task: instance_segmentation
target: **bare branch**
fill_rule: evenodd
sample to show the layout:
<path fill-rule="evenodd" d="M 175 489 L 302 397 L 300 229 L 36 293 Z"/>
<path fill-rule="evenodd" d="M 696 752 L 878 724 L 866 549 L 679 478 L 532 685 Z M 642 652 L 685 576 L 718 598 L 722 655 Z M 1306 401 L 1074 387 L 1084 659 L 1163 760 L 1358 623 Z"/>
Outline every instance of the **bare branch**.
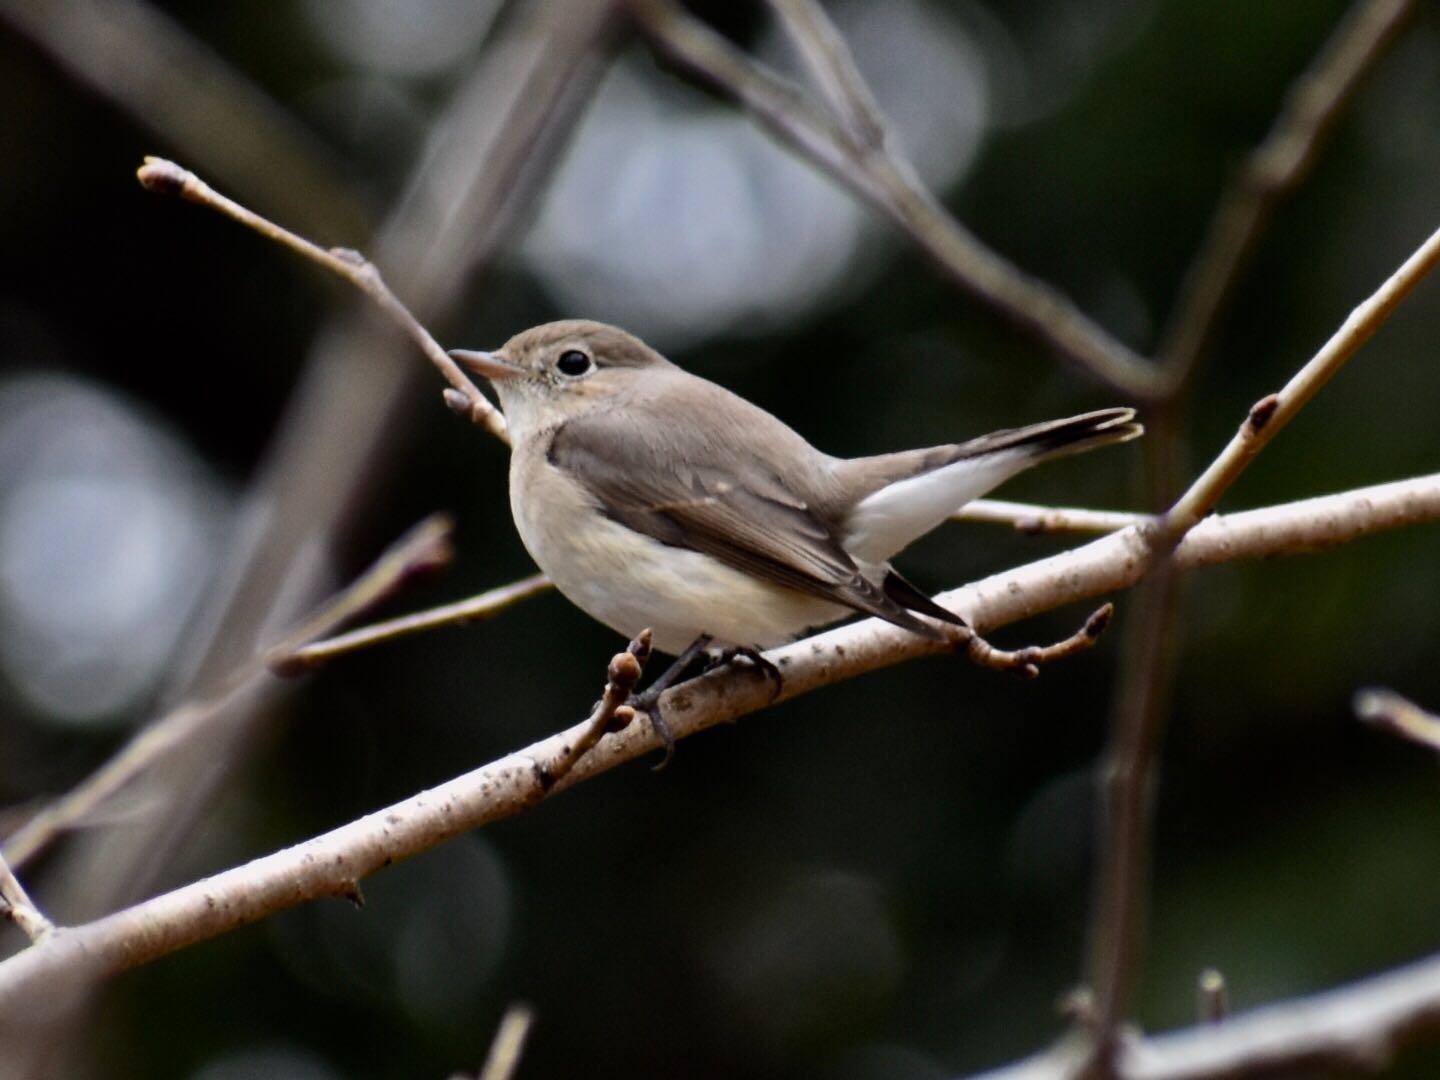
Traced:
<path fill-rule="evenodd" d="M 1367 300 L 1356 307 L 1322 348 L 1276 393 L 1261 399 L 1253 407 L 1234 438 L 1166 514 L 1159 527 L 1163 535 L 1181 536 L 1210 512 L 1259 451 L 1272 439 L 1386 321 L 1395 309 L 1440 261 L 1440 230 L 1435 231 Z"/>
<path fill-rule="evenodd" d="M 529 1006 L 518 1004 L 509 1007 L 503 1017 L 493 1040 L 485 1063 L 477 1080 L 509 1080 L 514 1075 L 524 1050 L 525 1043 L 535 1019 L 534 1011 Z"/>
<path fill-rule="evenodd" d="M 386 284 L 377 267 L 357 252 L 347 249 L 326 249 L 274 223 L 216 191 L 190 171 L 162 158 L 147 157 L 136 176 L 146 189 L 158 194 L 173 195 L 211 208 L 320 265 L 347 280 L 366 294 L 403 329 L 459 395 L 459 403 L 447 394 L 447 404 L 509 445 L 505 419 Z"/>
<path fill-rule="evenodd" d="M 1170 628 L 1177 623 L 1178 578 L 1170 557 L 1176 543 L 1208 513 L 1257 454 L 1372 335 L 1440 259 L 1440 233 L 1438 229 L 1373 295 L 1355 309 L 1321 350 L 1296 373 L 1281 391 L 1256 402 L 1234 439 L 1155 525 L 1137 530 L 1145 536 L 1144 560 L 1151 568 L 1152 579 L 1140 593 L 1131 634 L 1127 634 L 1120 686 L 1104 764 L 1104 820 L 1096 878 L 1094 914 L 1090 931 L 1090 981 L 1095 994 L 1099 1038 L 1095 1048 L 1099 1064 L 1115 1053 L 1118 1026 L 1127 1013 L 1142 954 L 1145 929 L 1153 765 L 1163 734 L 1167 695 L 1177 649 Z"/>
<path fill-rule="evenodd" d="M 537 574 L 460 601 L 358 628 L 349 632 L 301 646 L 288 654 L 286 671 L 318 668 L 338 656 L 391 641 L 404 636 L 444 626 L 461 626 L 493 617 L 509 607 L 539 594 L 553 587 L 546 575 Z"/>
<path fill-rule="evenodd" d="M 258 657 L 236 672 L 220 694 L 210 699 L 185 702 L 143 727 L 129 743 L 74 789 L 33 816 L 3 843 L 3 856 L 17 866 L 24 864 L 63 832 L 94 820 L 140 775 L 168 751 L 194 737 L 218 713 L 248 698 L 268 681 L 265 662 Z M 448 558 L 451 523 L 444 515 L 436 515 L 418 524 L 382 554 L 370 568 L 292 633 L 273 652 L 274 657 L 285 658 L 298 646 L 330 631 L 388 597 L 414 574 L 432 568 Z"/>
<path fill-rule="evenodd" d="M 1199 1019 L 1203 1022 L 1214 1024 L 1224 1020 L 1228 1013 L 1228 991 L 1226 981 L 1222 973 L 1215 968 L 1209 968 L 1202 972 L 1197 982 L 1197 1011 Z"/>
<path fill-rule="evenodd" d="M 1263 142 L 1251 152 L 1220 198 L 1203 241 L 1185 275 L 1171 324 L 1166 328 L 1158 352 L 1168 394 L 1179 391 L 1211 337 L 1271 216 L 1282 199 L 1304 179 L 1322 146 L 1364 80 L 1418 6 L 1415 0 L 1360 0 L 1351 7 L 1316 58 L 1289 89 L 1284 104 Z"/>
<path fill-rule="evenodd" d="M 814 81 L 858 148 L 881 150 L 890 140 L 888 122 L 856 66 L 847 42 L 815 0 L 768 0 Z"/>
<path fill-rule="evenodd" d="M 650 725 L 635 724 L 599 742 L 551 789 L 542 782 L 542 766 L 561 757 L 590 727 L 587 721 L 414 797 L 311 840 L 56 935 L 0 964 L 0 1019 L 16 1003 L 80 971 L 92 977 L 115 973 L 310 899 L 353 893 L 360 878 L 459 834 L 525 810 L 548 796 L 653 751 L 660 742 Z M 785 675 L 778 697 L 768 681 L 735 676 L 724 668 L 667 691 L 661 704 L 676 739 L 860 674 L 952 648 L 869 618 L 774 650 L 768 657 Z M 1440 520 L 1439 474 L 1205 522 L 1194 530 L 1173 554 L 1178 566 L 1197 566 L 1247 557 L 1279 555 L 1346 540 L 1403 524 Z M 963 613 L 978 631 L 986 632 L 1048 609 L 1132 585 L 1144 572 L 1145 541 L 1128 530 L 935 597 L 936 603 Z M 1311 518 L 1307 528 L 1296 524 L 1297 506 Z"/>
<path fill-rule="evenodd" d="M 1046 646 L 1029 646 L 1013 651 L 999 649 L 969 627 L 948 629 L 958 639 L 970 659 L 978 665 L 995 670 L 1015 671 L 1027 678 L 1038 677 L 1041 666 L 1092 649 L 1113 618 L 1114 608 L 1112 604 L 1106 603 L 1092 613 L 1078 630 L 1066 638 Z"/>
<path fill-rule="evenodd" d="M 651 631 L 647 629 L 630 642 L 626 650 L 613 657 L 607 670 L 607 682 L 600 700 L 585 723 L 583 732 L 551 762 L 539 765 L 542 786 L 548 790 L 564 779 L 574 767 L 599 741 L 606 733 L 622 730 L 634 720 L 634 710 L 625 704 L 640 679 L 651 651 Z"/>
<path fill-rule="evenodd" d="M 38 943 L 55 930 L 54 926 L 30 899 L 26 891 L 4 858 L 0 855 L 0 918 L 5 918 L 12 922 L 34 943 Z"/>
<path fill-rule="evenodd" d="M 1114 1080 L 1275 1080 L 1346 1073 L 1375 1074 L 1384 1071 L 1400 1050 L 1440 1030 L 1440 955 L 1307 997 L 1286 1000 L 1227 1017 L 1221 1024 L 1203 1023 L 1183 1030 L 1122 1042 L 1113 1069 Z M 976 1076 L 971 1080 L 1075 1080 L 1084 1064 L 1084 1047 L 1069 1040 L 1044 1054 Z"/>
<path fill-rule="evenodd" d="M 1158 388 L 1155 368 L 1085 315 L 1058 291 L 1019 270 L 972 235 L 920 184 L 910 164 L 892 146 L 861 145 L 842 126 L 812 104 L 801 89 L 742 52 L 670 0 L 628 0 L 631 13 L 652 47 L 749 111 L 759 124 L 782 144 L 810 160 L 888 216 L 956 283 L 1098 380 L 1135 399 L 1153 399 Z M 846 84 L 851 103 L 871 97 L 850 66 L 838 63 L 829 42 L 837 35 L 828 27 L 824 40 L 804 46 L 811 63 L 825 63 L 829 82 Z M 791 20 L 786 25 L 804 35 L 807 27 L 825 18 L 819 8 L 809 7 L 805 21 Z"/>
<path fill-rule="evenodd" d="M 1009 525 L 1017 531 L 1029 534 L 1052 533 L 1107 533 L 1130 527 L 1148 524 L 1154 520 L 1151 515 L 1125 512 L 1059 507 L 1048 507 L 1002 500 L 975 499 L 952 515 L 952 520 Z"/>
<path fill-rule="evenodd" d="M 1368 688 L 1356 693 L 1353 703 L 1354 712 L 1363 721 L 1434 750 L 1440 750 L 1440 717 L 1423 709 L 1398 693 L 1384 688 Z"/>

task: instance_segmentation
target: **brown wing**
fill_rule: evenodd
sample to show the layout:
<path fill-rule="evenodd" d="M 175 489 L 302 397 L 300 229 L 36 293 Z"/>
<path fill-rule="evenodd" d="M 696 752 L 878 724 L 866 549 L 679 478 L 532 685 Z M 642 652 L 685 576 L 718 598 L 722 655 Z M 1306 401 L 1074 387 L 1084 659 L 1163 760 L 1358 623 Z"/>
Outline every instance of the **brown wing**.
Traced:
<path fill-rule="evenodd" d="M 651 423 L 640 408 L 596 413 L 566 421 L 554 435 L 548 458 L 590 491 L 609 518 L 666 544 L 701 552 L 727 565 L 760 578 L 879 617 L 927 637 L 942 637 L 935 628 L 914 617 L 889 595 L 886 586 L 866 580 L 829 527 L 762 457 L 746 446 L 725 440 L 725 433 L 703 420 L 685 424 L 672 415 L 663 423 Z M 773 417 L 760 413 L 770 423 L 780 425 Z"/>

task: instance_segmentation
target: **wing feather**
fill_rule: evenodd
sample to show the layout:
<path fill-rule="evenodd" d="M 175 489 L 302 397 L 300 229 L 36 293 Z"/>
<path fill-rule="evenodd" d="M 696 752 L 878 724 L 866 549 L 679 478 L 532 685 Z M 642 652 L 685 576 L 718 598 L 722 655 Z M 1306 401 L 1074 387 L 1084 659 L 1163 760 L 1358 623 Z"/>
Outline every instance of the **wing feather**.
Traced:
<path fill-rule="evenodd" d="M 935 628 L 913 616 L 880 585 L 867 579 L 841 544 L 836 532 L 762 457 L 743 444 L 717 445 L 711 425 L 675 422 L 648 425 L 636 409 L 590 413 L 567 421 L 555 432 L 548 453 L 549 461 L 583 485 L 611 519 L 671 546 L 698 551 L 756 577 L 874 615 L 928 637 L 942 637 Z"/>

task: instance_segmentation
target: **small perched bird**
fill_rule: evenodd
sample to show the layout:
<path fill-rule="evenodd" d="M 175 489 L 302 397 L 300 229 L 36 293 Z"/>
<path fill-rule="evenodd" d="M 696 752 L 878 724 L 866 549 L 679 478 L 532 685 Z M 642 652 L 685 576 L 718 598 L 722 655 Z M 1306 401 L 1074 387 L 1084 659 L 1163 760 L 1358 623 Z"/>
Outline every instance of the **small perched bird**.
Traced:
<path fill-rule="evenodd" d="M 1130 408 L 1112 408 L 982 436 L 963 443 L 850 459 L 827 456 L 770 413 L 706 379 L 687 373 L 632 335 L 600 322 L 567 319 L 519 332 L 495 352 L 452 351 L 454 360 L 494 384 L 511 433 L 510 501 L 516 526 L 530 554 L 562 593 L 586 613 L 629 638 L 651 627 L 655 648 L 678 656 L 699 639 L 749 652 L 779 644 L 855 612 L 874 615 L 928 638 L 945 638 L 930 618 L 963 626 L 963 622 L 899 576 L 888 560 L 967 502 L 1040 461 L 1132 439 L 1143 433 Z"/>

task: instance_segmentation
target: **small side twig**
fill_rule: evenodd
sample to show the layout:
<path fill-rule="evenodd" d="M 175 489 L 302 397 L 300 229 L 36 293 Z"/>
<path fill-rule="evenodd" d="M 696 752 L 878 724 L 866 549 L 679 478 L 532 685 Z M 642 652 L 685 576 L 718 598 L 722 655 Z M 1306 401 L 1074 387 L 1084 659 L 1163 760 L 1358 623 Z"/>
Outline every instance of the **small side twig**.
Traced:
<path fill-rule="evenodd" d="M 484 1065 L 474 1080 L 510 1080 L 518 1067 L 527 1037 L 535 1019 L 534 1009 L 525 1004 L 512 1004 L 503 1015 L 492 1042 Z M 470 1080 L 463 1074 L 457 1074 L 450 1080 Z"/>
<path fill-rule="evenodd" d="M 1353 709 L 1361 720 L 1376 727 L 1440 752 L 1440 717 L 1424 709 L 1398 693 L 1384 688 L 1367 688 L 1356 692 L 1353 701 Z"/>
<path fill-rule="evenodd" d="M 35 905 L 5 859 L 0 855 L 0 916 L 14 923 L 33 943 L 37 943 L 54 932 L 55 926 Z"/>
<path fill-rule="evenodd" d="M 150 192 L 177 197 L 211 208 L 346 279 L 367 295 L 411 337 L 452 388 L 444 396 L 448 405 L 507 444 L 509 440 L 504 417 L 477 388 L 384 281 L 377 267 L 356 251 L 343 248 L 324 248 L 215 191 L 194 173 L 167 159 L 149 156 L 137 171 L 138 181 Z"/>
<path fill-rule="evenodd" d="M 1008 525 L 1020 532 L 1032 535 L 1053 533 L 1066 534 L 1108 533 L 1134 526 L 1146 525 L 1154 520 L 1149 514 L 1062 507 L 1051 507 L 994 499 L 974 499 L 951 516 L 952 520 Z"/>
<path fill-rule="evenodd" d="M 582 733 L 562 749 L 559 755 L 550 762 L 537 765 L 541 786 L 548 791 L 569 774 L 574 767 L 607 733 L 622 730 L 634 720 L 635 712 L 626 702 L 643 674 L 643 667 L 651 652 L 651 630 L 645 629 L 630 643 L 625 651 L 615 655 L 608 666 L 607 683 L 601 698 L 592 712 Z"/>
<path fill-rule="evenodd" d="M 1228 988 L 1223 974 L 1215 968 L 1208 968 L 1201 973 L 1197 982 L 1197 1009 L 1199 1020 L 1203 1023 L 1219 1023 L 1228 1015 Z"/>
<path fill-rule="evenodd" d="M 275 674 L 290 675 L 305 670 L 308 664 L 300 657 L 315 639 L 330 634 L 336 627 L 384 602 L 414 576 L 445 567 L 453 558 L 453 520 L 446 514 L 435 514 L 419 523 L 393 543 L 372 565 L 314 615 L 266 653 L 266 664 Z"/>
<path fill-rule="evenodd" d="M 1015 671 L 1028 679 L 1039 676 L 1041 665 L 1065 658 L 1093 647 L 1113 618 L 1114 604 L 1106 603 L 1091 614 L 1081 628 L 1063 640 L 1044 646 L 1031 646 L 1013 651 L 998 649 L 970 627 L 952 628 L 952 633 L 959 644 L 963 645 L 970 660 L 980 666 L 998 670 Z"/>
<path fill-rule="evenodd" d="M 459 625 L 490 618 L 509 607 L 548 590 L 553 585 L 544 574 L 536 574 L 459 601 L 364 626 L 348 632 L 300 646 L 285 654 L 280 669 L 272 662 L 272 669 L 284 674 L 316 669 L 338 656 L 388 642 L 407 635 L 450 625 Z"/>

